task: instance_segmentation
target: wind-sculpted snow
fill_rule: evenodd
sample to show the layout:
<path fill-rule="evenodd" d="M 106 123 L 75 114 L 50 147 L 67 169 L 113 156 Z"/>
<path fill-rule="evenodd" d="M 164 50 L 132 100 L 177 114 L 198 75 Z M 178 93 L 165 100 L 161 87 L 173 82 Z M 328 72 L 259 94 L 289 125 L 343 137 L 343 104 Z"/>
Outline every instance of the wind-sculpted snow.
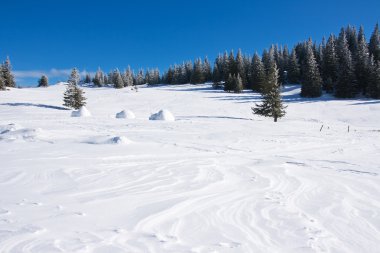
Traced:
<path fill-rule="evenodd" d="M 17 107 L 6 105 L 14 101 L 59 106 L 64 87 L 59 85 L 43 89 L 14 89 L 6 93 L 0 93 L 0 99 L 5 102 L 0 108 L 0 252 L 72 252 L 76 253 L 89 252 L 101 253 L 110 252 L 174 252 L 204 253 L 217 252 L 353 252 L 377 252 L 380 241 L 380 161 L 378 155 L 380 151 L 378 116 L 380 105 L 359 100 L 303 100 L 296 95 L 298 89 L 290 87 L 285 90 L 284 97 L 288 106 L 288 115 L 277 123 L 251 115 L 250 106 L 260 98 L 252 92 L 236 95 L 210 89 L 206 86 L 177 86 L 142 88 L 137 93 L 122 90 L 85 88 L 91 118 L 71 118 L 66 111 L 39 107 Z M 172 122 L 148 121 L 150 114 L 164 107 L 173 112 L 177 120 Z M 129 108 L 139 115 L 137 119 L 126 121 L 115 118 L 116 108 Z M 4 137 L 11 133 L 16 136 L 24 136 L 26 129 L 40 129 L 34 140 L 10 141 Z"/>

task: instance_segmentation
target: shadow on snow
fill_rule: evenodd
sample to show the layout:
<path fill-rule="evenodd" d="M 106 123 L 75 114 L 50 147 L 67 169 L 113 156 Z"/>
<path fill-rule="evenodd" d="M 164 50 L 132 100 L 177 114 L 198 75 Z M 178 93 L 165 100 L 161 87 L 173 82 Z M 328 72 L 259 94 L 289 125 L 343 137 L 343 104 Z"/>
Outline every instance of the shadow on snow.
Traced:
<path fill-rule="evenodd" d="M 47 105 L 43 104 L 25 103 L 2 103 L 1 105 L 10 106 L 14 106 L 14 107 L 18 106 L 35 107 L 51 109 L 60 110 L 70 110 L 70 109 L 63 107 L 59 106 Z"/>

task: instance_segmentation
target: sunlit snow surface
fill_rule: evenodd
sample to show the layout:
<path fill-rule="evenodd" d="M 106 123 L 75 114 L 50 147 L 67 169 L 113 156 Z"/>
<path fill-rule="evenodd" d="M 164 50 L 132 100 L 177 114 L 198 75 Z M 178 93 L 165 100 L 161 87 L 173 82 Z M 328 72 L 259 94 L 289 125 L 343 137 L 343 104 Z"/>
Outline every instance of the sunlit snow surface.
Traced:
<path fill-rule="evenodd" d="M 38 253 L 69 252 L 73 253 L 92 252 L 98 253 L 143 252 L 203 253 L 218 252 L 340 252 L 379 252 L 380 236 L 380 101 L 360 99 L 354 100 L 332 100 L 328 95 L 320 99 L 302 99 L 298 97 L 299 87 L 288 86 L 283 92 L 287 107 L 287 116 L 275 123 L 270 119 L 252 115 L 250 108 L 260 99 L 256 93 L 231 94 L 213 90 L 208 86 L 165 86 L 139 89 L 137 93 L 128 89 L 84 88 L 92 117 L 71 117 L 71 111 L 61 107 L 65 86 L 59 85 L 46 88 L 15 89 L 0 93 L 0 253 L 34 252 Z M 150 116 L 163 108 L 169 110 L 176 118 L 174 122 L 148 120 Z M 120 120 L 114 116 L 126 107 L 135 113 L 136 119 Z"/>

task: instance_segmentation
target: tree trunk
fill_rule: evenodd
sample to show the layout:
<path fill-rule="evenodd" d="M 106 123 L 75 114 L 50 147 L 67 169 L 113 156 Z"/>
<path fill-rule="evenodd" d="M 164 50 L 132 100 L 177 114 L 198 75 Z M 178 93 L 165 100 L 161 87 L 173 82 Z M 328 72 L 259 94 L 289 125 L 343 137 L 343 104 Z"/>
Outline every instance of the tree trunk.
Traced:
<path fill-rule="evenodd" d="M 277 122 L 277 117 L 275 115 L 274 120 L 274 122 Z"/>

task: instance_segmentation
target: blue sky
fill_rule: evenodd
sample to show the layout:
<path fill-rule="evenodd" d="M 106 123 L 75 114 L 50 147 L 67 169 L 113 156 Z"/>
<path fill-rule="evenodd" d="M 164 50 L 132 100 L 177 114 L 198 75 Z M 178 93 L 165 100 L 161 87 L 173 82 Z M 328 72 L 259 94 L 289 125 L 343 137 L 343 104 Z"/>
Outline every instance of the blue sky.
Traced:
<path fill-rule="evenodd" d="M 34 85 L 40 73 L 46 73 L 52 81 L 65 80 L 69 70 L 73 67 L 92 72 L 101 67 L 105 72 L 117 67 L 123 69 L 129 65 L 134 69 L 159 67 L 161 71 L 165 69 L 171 64 L 194 58 L 208 56 L 212 62 L 218 53 L 227 50 L 241 48 L 245 53 L 253 54 L 256 50 L 260 52 L 273 43 L 292 45 L 309 37 L 319 41 L 325 35 L 339 32 L 340 27 L 350 24 L 355 26 L 364 25 L 368 37 L 371 33 L 376 22 L 380 20 L 380 0 L 345 1 L 341 0 L 332 1 L 322 0 L 314 1 L 300 0 L 278 1 L 254 1 L 242 0 L 226 1 L 222 0 L 216 1 L 197 0 L 187 1 L 172 0 L 154 1 L 72 1 L 19 1 L 1 1 L 0 59 L 4 60 L 6 56 L 10 56 L 19 85 Z"/>

